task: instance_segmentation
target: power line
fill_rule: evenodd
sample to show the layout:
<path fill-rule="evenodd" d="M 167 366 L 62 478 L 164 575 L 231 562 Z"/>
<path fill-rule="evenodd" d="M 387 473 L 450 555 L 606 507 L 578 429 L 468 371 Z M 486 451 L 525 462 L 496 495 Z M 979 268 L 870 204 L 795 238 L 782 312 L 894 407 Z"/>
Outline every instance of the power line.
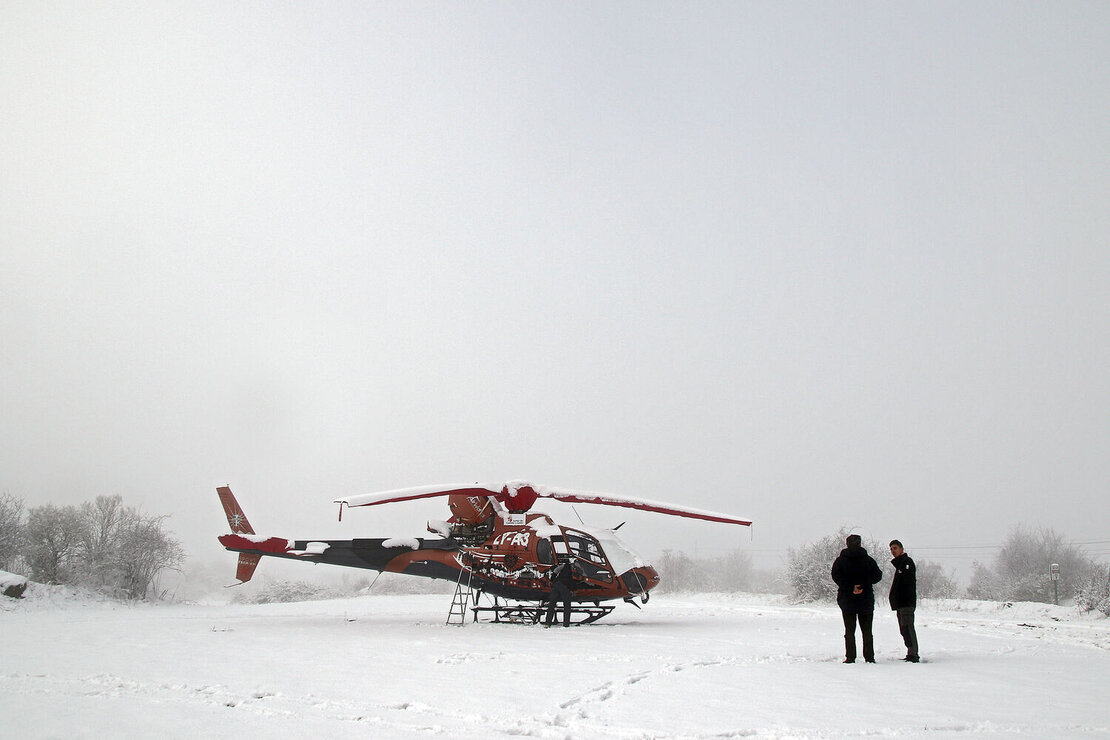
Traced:
<path fill-rule="evenodd" d="M 913 550 L 956 550 L 979 549 L 1002 549 L 1002 545 L 963 546 L 918 546 L 914 545 Z"/>

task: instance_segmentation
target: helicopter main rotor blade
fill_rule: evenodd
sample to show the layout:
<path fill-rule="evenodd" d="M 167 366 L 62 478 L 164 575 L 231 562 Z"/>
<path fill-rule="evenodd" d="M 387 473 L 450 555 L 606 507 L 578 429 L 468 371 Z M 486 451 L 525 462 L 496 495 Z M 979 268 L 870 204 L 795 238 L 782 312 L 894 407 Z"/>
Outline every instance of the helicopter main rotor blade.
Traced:
<path fill-rule="evenodd" d="M 536 496 L 550 498 L 571 503 L 589 503 L 630 508 L 676 516 L 744 526 L 750 526 L 752 521 L 742 517 L 668 503 L 606 493 L 579 491 L 542 486 L 535 486 Z"/>
<path fill-rule="evenodd" d="M 518 479 L 504 483 L 482 483 L 426 486 L 359 495 L 339 499 L 335 502 L 351 507 L 375 505 L 459 494 L 470 496 L 493 497 L 511 511 L 528 511 L 537 497 L 550 498 L 570 503 L 585 503 L 624 507 L 676 516 L 744 526 L 751 526 L 751 520 L 742 517 L 668 503 L 604 493 L 580 491 L 533 484 Z"/>
<path fill-rule="evenodd" d="M 471 496 L 494 496 L 499 495 L 502 489 L 502 484 L 490 484 L 474 483 L 453 485 L 449 484 L 409 488 L 368 494 L 357 495 L 334 500 L 335 503 L 345 504 L 350 507 L 375 505 L 459 494 Z"/>

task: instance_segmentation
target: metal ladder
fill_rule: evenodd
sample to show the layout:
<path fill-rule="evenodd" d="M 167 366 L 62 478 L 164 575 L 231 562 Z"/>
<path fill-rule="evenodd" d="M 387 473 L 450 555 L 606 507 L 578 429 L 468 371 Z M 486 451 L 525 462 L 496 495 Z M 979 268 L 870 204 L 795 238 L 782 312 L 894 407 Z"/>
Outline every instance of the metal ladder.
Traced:
<path fill-rule="evenodd" d="M 466 610 L 471 598 L 472 592 L 471 584 L 472 580 L 472 570 L 463 567 L 460 572 L 446 624 L 454 624 L 457 616 L 457 624 L 463 627 L 466 623 Z"/>

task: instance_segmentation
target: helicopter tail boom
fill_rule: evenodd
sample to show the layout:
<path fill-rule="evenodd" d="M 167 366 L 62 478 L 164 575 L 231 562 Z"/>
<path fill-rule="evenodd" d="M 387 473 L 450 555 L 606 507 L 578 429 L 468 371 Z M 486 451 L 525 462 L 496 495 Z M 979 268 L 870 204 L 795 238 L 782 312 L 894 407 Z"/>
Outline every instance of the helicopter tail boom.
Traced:
<path fill-rule="evenodd" d="M 294 544 L 284 538 L 274 537 L 263 537 L 256 535 L 234 495 L 227 485 L 216 489 L 228 520 L 232 533 L 218 538 L 227 549 L 238 552 L 236 577 L 240 584 L 250 581 L 263 555 L 292 555 L 317 554 L 313 551 L 305 552 L 292 552 Z"/>

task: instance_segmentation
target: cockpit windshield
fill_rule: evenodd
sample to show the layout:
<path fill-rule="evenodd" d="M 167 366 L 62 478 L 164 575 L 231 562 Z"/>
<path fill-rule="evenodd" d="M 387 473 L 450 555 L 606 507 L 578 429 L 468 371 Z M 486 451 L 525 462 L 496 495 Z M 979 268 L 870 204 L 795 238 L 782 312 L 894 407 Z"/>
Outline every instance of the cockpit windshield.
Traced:
<path fill-rule="evenodd" d="M 597 538 L 603 549 L 614 571 L 619 575 L 637 567 L 641 567 L 646 564 L 611 530 L 606 530 L 597 534 Z"/>
<path fill-rule="evenodd" d="M 555 553 L 560 561 L 576 560 L 584 575 L 589 579 L 606 582 L 613 582 L 614 574 L 603 550 L 597 539 L 593 536 L 582 531 L 563 528 L 563 536 L 553 536 L 551 543 Z"/>
<path fill-rule="evenodd" d="M 565 534 L 566 541 L 572 554 L 579 558 L 586 560 L 598 565 L 608 565 L 599 542 L 592 536 L 582 532 L 566 529 Z"/>

